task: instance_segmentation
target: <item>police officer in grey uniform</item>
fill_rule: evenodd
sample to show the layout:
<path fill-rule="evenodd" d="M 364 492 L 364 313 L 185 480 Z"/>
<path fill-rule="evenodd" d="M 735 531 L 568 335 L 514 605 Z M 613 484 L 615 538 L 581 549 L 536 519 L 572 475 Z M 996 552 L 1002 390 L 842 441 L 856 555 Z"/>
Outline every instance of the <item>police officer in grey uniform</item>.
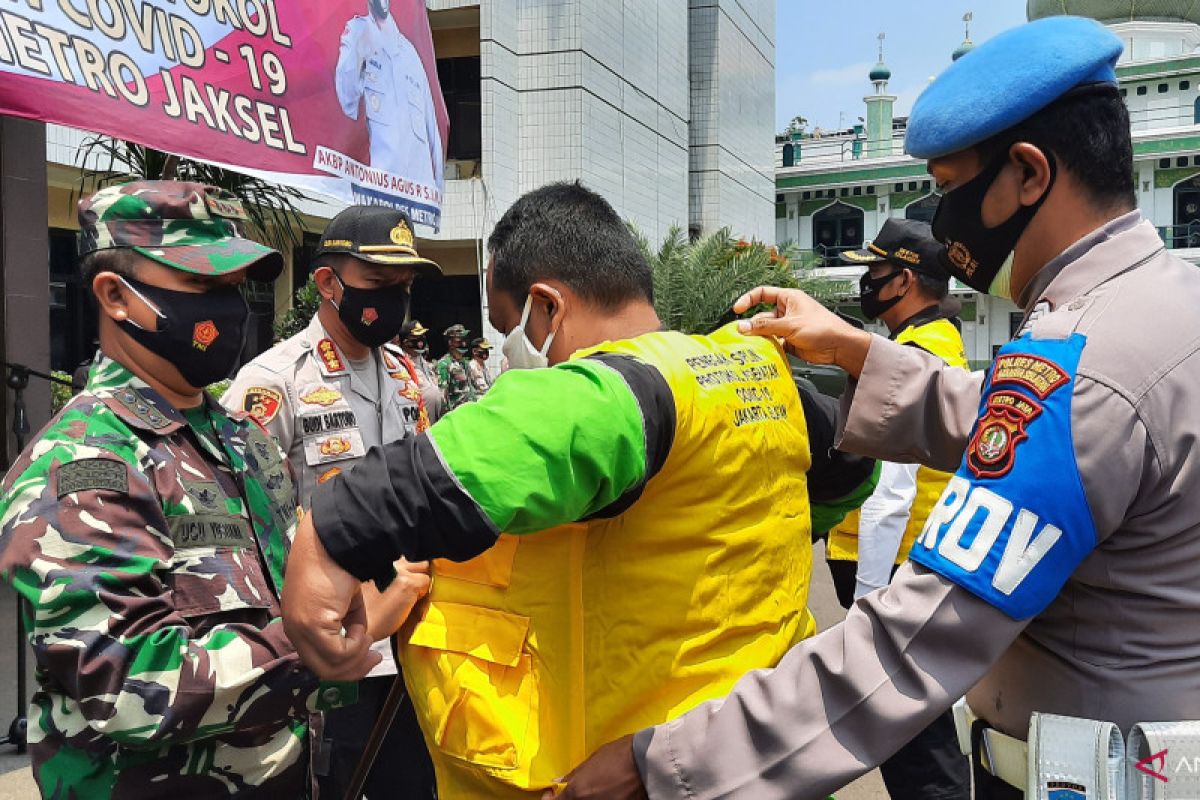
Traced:
<path fill-rule="evenodd" d="M 353 467 L 370 447 L 417 434 L 429 426 L 419 385 L 400 347 L 390 344 L 407 318 L 411 285 L 416 276 L 439 276 L 439 265 L 417 255 L 410 221 L 403 212 L 372 206 L 352 206 L 334 217 L 324 232 L 314 260 L 314 278 L 324 300 L 307 328 L 243 366 L 222 400 L 232 410 L 248 412 L 277 439 L 295 470 L 301 504 L 305 509 L 316 486 Z M 384 659 L 361 684 L 358 704 L 327 714 L 324 737 L 327 747 L 316 763 L 323 796 L 341 797 L 397 670 L 387 639 L 374 645 Z M 409 704 L 397 717 L 367 785 L 367 796 L 432 797 L 432 765 Z"/>
<path fill-rule="evenodd" d="M 435 423 L 444 412 L 445 399 L 438 382 L 436 371 L 433 364 L 428 358 L 429 352 L 427 341 L 428 329 L 418 320 L 413 319 L 405 323 L 398 338 L 399 343 L 405 355 L 411 363 L 420 386 L 430 424 Z"/>
<path fill-rule="evenodd" d="M 993 774 L 1022 749 L 1033 711 L 1114 722 L 1126 734 L 1136 722 L 1200 718 L 1200 460 L 1194 456 L 1200 433 L 1200 270 L 1167 252 L 1154 227 L 1136 212 L 1129 121 L 1113 71 L 1123 43 L 1096 22 L 1060 15 L 998 35 L 955 63 L 918 100 L 909 119 L 906 148 L 924 159 L 944 194 L 932 230 L 948 247 L 948 271 L 975 289 L 1014 298 L 1027 312 L 1022 329 L 985 374 L 951 369 L 927 353 L 852 329 L 798 290 L 758 289 L 738 301 L 738 312 L 764 301 L 777 306 L 743 327 L 785 339 L 791 351 L 810 361 L 839 364 L 855 378 L 845 402 L 841 447 L 894 461 L 916 461 L 956 472 L 895 581 L 857 601 L 842 624 L 794 647 L 774 670 L 748 674 L 729 696 L 602 748 L 573 774 L 566 800 L 585 798 L 822 798 L 880 763 L 965 693 L 970 712 L 978 798 L 1022 797 L 1020 778 Z M 1029 786 L 1030 797 L 1046 797 L 1045 786 Z"/>
<path fill-rule="evenodd" d="M 344 113 L 351 119 L 359 119 L 360 106 L 365 108 L 369 132 L 371 165 L 438 189 L 443 183 L 443 151 L 431 89 L 422 60 L 413 45 L 397 26 L 388 0 L 368 0 L 368 13 L 349 20 L 342 35 L 336 71 L 335 88 Z"/>

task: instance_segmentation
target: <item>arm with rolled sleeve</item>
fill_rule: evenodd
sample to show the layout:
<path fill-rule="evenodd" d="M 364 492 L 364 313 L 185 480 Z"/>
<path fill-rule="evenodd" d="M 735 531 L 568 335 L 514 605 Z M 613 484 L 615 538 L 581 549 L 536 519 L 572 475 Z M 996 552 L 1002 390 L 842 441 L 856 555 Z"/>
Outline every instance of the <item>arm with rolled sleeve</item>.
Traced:
<path fill-rule="evenodd" d="M 911 508 L 917 494 L 917 465 L 882 462 L 879 481 L 875 490 L 861 507 L 858 534 L 858 563 L 855 595 L 856 599 L 889 583 L 897 554 L 911 515 Z"/>
<path fill-rule="evenodd" d="M 650 798 L 801 800 L 824 797 L 881 763 L 980 680 L 1018 637 L 1031 617 L 1015 618 L 962 584 L 962 574 L 948 567 L 943 575 L 915 563 L 904 564 L 890 585 L 857 601 L 841 624 L 795 646 L 774 669 L 749 672 L 726 698 L 709 702 L 668 723 L 641 731 L 634 738 L 634 755 Z M 1079 530 L 1067 530 L 1058 542 L 1069 543 L 1076 563 L 1120 526 L 1155 459 L 1147 432 L 1133 405 L 1104 383 L 1081 375 L 1074 382 L 1070 423 L 1073 449 L 1091 522 L 1086 533 L 1093 541 L 1079 541 Z M 1028 496 L 1003 498 L 1024 513 L 1047 515 L 1063 498 L 1039 491 Z M 1057 569 L 1037 575 L 1038 591 L 1053 597 L 1074 571 L 1068 564 L 1063 575 Z M 979 394 L 978 387 L 960 386 L 967 399 L 946 398 L 943 384 L 941 398 L 926 401 L 949 409 Z M 952 435 L 957 422 L 925 426 Z M 944 494 L 942 505 L 962 504 L 958 499 Z M 1007 548 L 1003 540 L 993 546 L 993 553 Z M 1050 545 L 1046 562 L 1053 560 L 1056 545 Z M 948 379 L 961 369 L 938 372 Z"/>

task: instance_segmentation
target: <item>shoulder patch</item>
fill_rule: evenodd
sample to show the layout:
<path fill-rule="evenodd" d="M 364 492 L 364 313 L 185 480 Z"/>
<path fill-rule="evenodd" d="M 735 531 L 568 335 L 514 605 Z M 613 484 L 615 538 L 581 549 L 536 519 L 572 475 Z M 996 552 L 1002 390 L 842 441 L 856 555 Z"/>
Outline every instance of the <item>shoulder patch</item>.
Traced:
<path fill-rule="evenodd" d="M 69 462 L 59 467 L 57 474 L 56 492 L 59 499 L 69 494 L 83 491 L 104 490 L 128 495 L 128 478 L 126 466 L 120 462 L 101 458 L 90 458 Z"/>
<path fill-rule="evenodd" d="M 1041 404 L 1014 391 L 1000 390 L 987 397 L 984 413 L 976 424 L 974 434 L 968 446 L 966 465 L 977 478 L 998 478 L 1008 473 L 1012 468 L 1017 445 L 1028 438 L 1027 425 L 1042 412 Z"/>
<path fill-rule="evenodd" d="M 282 404 L 283 398 L 281 392 L 265 387 L 255 386 L 248 388 L 243 397 L 242 409 L 263 426 L 269 423 L 277 416 Z"/>
<path fill-rule="evenodd" d="M 1023 353 L 1013 353 L 999 356 L 995 361 L 991 376 L 992 386 L 1011 384 L 1025 387 L 1044 400 L 1053 392 L 1070 382 L 1070 377 L 1064 369 L 1050 360 L 1040 356 Z"/>

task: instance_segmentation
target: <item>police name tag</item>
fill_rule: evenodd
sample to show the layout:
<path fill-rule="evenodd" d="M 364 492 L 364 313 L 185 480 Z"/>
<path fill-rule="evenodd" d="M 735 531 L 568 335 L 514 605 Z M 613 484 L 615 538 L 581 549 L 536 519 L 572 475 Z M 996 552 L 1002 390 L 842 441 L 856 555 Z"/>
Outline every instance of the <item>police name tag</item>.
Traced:
<path fill-rule="evenodd" d="M 175 516 L 168 518 L 169 532 L 176 549 L 211 547 L 237 548 L 251 546 L 253 542 L 248 522 L 243 518 L 223 515 L 201 514 Z"/>

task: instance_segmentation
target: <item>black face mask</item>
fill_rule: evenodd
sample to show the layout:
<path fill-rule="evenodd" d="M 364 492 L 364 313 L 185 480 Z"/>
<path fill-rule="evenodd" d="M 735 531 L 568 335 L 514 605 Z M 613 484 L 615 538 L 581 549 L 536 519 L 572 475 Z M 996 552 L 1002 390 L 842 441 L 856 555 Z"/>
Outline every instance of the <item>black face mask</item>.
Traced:
<path fill-rule="evenodd" d="M 942 197 L 932 222 L 932 234 L 948 247 L 941 256 L 945 268 L 950 275 L 979 292 L 988 293 L 994 281 L 1017 242 L 1052 190 L 1056 177 L 1056 161 L 1050 153 L 1045 154 L 1050 167 L 1050 180 L 1044 193 L 1033 205 L 1020 207 L 1009 219 L 994 227 L 985 226 L 982 219 L 982 204 L 995 179 L 1008 161 L 1008 150 L 999 155 L 976 177 Z"/>
<path fill-rule="evenodd" d="M 892 308 L 902 299 L 903 295 L 898 295 L 885 301 L 879 299 L 879 294 L 883 287 L 899 276 L 903 274 L 903 270 L 898 270 L 878 278 L 872 278 L 869 272 L 862 275 L 859 282 L 860 288 L 859 302 L 862 313 L 867 319 L 874 320 Z"/>
<path fill-rule="evenodd" d="M 404 348 L 420 355 L 424 355 L 428 349 L 426 341 L 422 339 L 423 340 L 405 340 L 403 343 Z"/>
<path fill-rule="evenodd" d="M 401 284 L 373 289 L 364 289 L 347 285 L 334 274 L 343 289 L 343 296 L 340 304 L 336 304 L 340 319 L 354 339 L 370 348 L 376 348 L 390 341 L 398 335 L 408 316 L 410 297 L 408 286 Z"/>
<path fill-rule="evenodd" d="M 249 308 L 239 288 L 233 285 L 201 293 L 182 292 L 150 285 L 122 276 L 121 281 L 148 306 L 157 312 L 157 330 L 146 330 L 127 318 L 116 323 L 136 342 L 173 365 L 190 386 L 200 389 L 230 376 L 237 365 L 244 345 Z"/>

